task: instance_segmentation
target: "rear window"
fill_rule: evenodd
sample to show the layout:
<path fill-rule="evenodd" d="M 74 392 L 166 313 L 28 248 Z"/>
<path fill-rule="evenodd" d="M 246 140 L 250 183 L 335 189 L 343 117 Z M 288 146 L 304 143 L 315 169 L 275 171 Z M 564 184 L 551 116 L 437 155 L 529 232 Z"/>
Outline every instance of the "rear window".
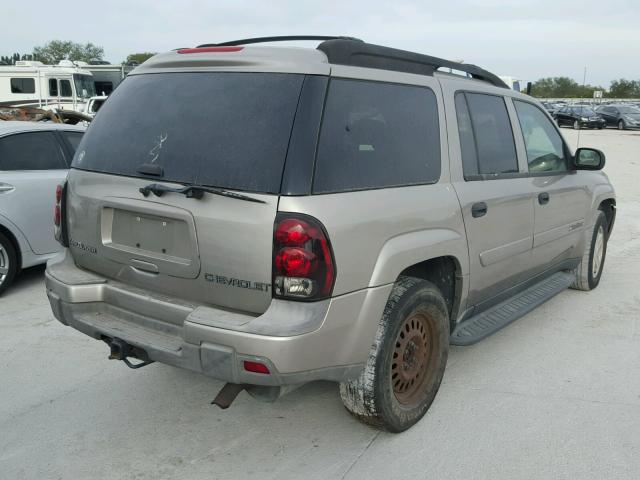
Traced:
<path fill-rule="evenodd" d="M 65 131 L 61 131 L 62 136 L 66 139 L 73 153 L 75 153 L 81 141 L 83 136 L 83 132 Z"/>
<path fill-rule="evenodd" d="M 129 76 L 112 94 L 92 123 L 78 148 L 72 167 L 91 171 L 256 192 L 278 193 L 290 135 L 304 75 L 293 74 L 253 73 L 209 73 L 167 73 Z M 137 172 L 142 164 L 162 166 L 163 177 L 153 177 Z"/>
<path fill-rule="evenodd" d="M 440 176 L 440 141 L 437 104 L 435 95 L 430 89 L 423 87 L 354 80 L 335 79 L 330 82 L 318 148 L 313 188 L 314 193 L 324 193 L 431 183 L 436 182 Z"/>

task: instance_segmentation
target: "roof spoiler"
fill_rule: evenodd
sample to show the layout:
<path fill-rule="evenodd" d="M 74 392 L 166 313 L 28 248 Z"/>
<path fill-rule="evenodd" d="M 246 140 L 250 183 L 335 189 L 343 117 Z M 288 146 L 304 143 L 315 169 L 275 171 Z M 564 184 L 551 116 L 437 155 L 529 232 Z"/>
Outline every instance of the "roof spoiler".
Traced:
<path fill-rule="evenodd" d="M 447 68 L 466 73 L 472 78 L 486 82 L 501 88 L 510 88 L 498 76 L 477 66 L 398 49 L 371 44 L 365 42 L 357 38 L 345 36 L 322 36 L 303 35 L 299 36 L 282 36 L 260 37 L 229 41 L 220 43 L 213 43 L 198 45 L 198 48 L 222 46 L 236 46 L 252 44 L 288 41 L 322 41 L 317 49 L 325 53 L 330 63 L 344 65 L 371 68 L 432 76 L 439 68 Z"/>

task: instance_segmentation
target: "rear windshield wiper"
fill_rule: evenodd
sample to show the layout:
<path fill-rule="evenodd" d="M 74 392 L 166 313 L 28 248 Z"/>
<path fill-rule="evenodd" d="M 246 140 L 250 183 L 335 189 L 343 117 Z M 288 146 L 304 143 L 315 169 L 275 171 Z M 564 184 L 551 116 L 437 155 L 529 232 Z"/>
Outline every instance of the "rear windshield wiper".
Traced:
<path fill-rule="evenodd" d="M 173 188 L 160 184 L 156 184 L 154 183 L 140 188 L 139 191 L 146 197 L 151 193 L 159 197 L 168 192 L 182 194 L 189 198 L 202 199 L 205 192 L 226 197 L 257 203 L 266 203 L 265 201 L 249 196 L 233 192 L 218 188 L 198 185 L 191 185 L 180 188 Z"/>

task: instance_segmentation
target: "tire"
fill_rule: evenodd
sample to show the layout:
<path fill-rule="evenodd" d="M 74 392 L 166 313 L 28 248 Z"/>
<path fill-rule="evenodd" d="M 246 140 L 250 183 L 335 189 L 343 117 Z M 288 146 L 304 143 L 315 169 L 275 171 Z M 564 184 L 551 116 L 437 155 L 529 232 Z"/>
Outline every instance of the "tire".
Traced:
<path fill-rule="evenodd" d="M 574 120 L 573 125 L 573 129 L 576 130 L 580 130 L 580 123 L 576 120 Z"/>
<path fill-rule="evenodd" d="M 9 286 L 13 281 L 18 270 L 18 261 L 16 251 L 13 244 L 4 234 L 0 233 L 0 294 L 2 294 Z"/>
<path fill-rule="evenodd" d="M 618 124 L 617 125 L 619 130 L 625 130 L 626 128 L 626 126 L 623 120 L 619 120 Z"/>
<path fill-rule="evenodd" d="M 449 316 L 446 303 L 440 291 L 430 282 L 411 277 L 400 277 L 394 286 L 379 322 L 376 337 L 363 372 L 360 377 L 340 384 L 340 395 L 347 410 L 363 422 L 393 432 L 401 432 L 412 426 L 424 416 L 434 399 L 444 375 L 449 349 Z M 403 363 L 397 362 L 402 357 Z"/>
<path fill-rule="evenodd" d="M 589 291 L 597 287 L 600 281 L 606 256 L 608 236 L 608 223 L 604 212 L 598 210 L 595 221 L 592 228 L 588 232 L 588 237 L 582 259 L 575 271 L 576 275 L 576 279 L 570 287 L 578 290 Z"/>

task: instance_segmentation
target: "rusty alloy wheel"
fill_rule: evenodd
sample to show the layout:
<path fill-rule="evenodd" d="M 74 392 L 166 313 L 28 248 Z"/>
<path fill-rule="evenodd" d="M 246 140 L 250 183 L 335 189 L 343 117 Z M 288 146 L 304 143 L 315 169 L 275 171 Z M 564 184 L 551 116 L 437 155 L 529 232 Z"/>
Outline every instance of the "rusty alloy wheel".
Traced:
<path fill-rule="evenodd" d="M 430 316 L 423 313 L 416 313 L 406 318 L 397 336 L 392 359 L 391 378 L 394 394 L 399 403 L 406 406 L 418 404 L 424 397 L 426 393 L 425 389 L 432 381 L 432 377 L 436 372 L 432 367 L 437 360 L 439 353 L 437 343 L 435 339 L 437 335 L 437 328 L 435 320 Z"/>

